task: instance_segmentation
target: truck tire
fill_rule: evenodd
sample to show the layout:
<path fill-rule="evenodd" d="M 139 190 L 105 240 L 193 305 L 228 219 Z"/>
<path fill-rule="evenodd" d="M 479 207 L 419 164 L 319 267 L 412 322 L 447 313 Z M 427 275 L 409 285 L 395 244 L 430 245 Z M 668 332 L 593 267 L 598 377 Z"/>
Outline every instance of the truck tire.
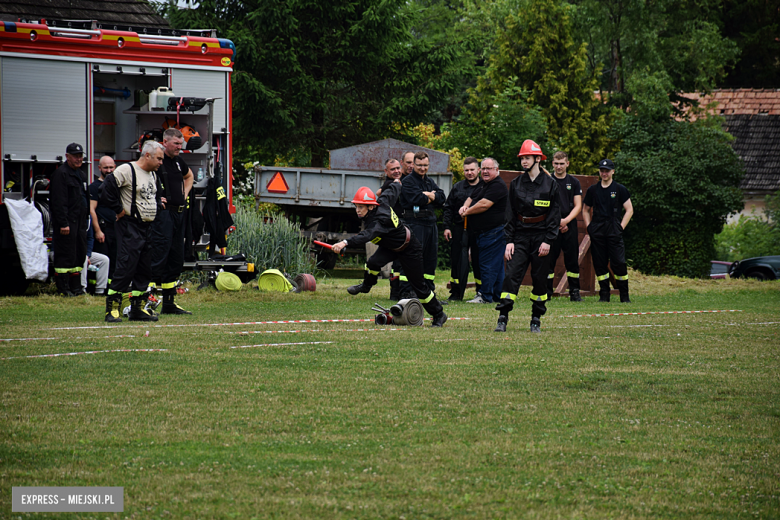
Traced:
<path fill-rule="evenodd" d="M 753 269 L 746 272 L 744 276 L 745 278 L 749 278 L 758 280 L 763 281 L 773 279 L 762 269 Z"/>

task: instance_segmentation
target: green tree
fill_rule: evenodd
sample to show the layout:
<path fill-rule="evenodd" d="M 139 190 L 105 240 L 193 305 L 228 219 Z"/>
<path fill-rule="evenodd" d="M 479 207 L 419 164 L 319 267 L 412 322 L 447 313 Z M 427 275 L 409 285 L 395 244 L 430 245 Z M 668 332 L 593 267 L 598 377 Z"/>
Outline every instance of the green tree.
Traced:
<path fill-rule="evenodd" d="M 735 222 L 724 226 L 723 231 L 715 237 L 717 254 L 716 260 L 733 261 L 760 256 L 774 255 L 780 253 L 780 193 L 766 196 L 765 218 L 751 218 L 742 216 Z"/>
<path fill-rule="evenodd" d="M 739 60 L 723 82 L 723 86 L 758 88 L 780 88 L 780 15 L 780 6 L 777 1 L 757 0 L 723 0 L 723 35 L 735 41 L 740 50 Z"/>
<path fill-rule="evenodd" d="M 528 103 L 540 107 L 547 125 L 547 141 L 552 148 L 567 151 L 571 159 L 571 173 L 590 173 L 607 149 L 608 112 L 593 94 L 598 85 L 595 77 L 588 71 L 586 44 L 574 42 L 571 15 L 572 7 L 557 0 L 530 0 L 515 14 L 507 17 L 505 28 L 500 30 L 496 42 L 496 52 L 491 58 L 487 75 L 480 80 L 479 90 L 505 91 L 507 78 L 515 78 L 515 86 L 529 92 Z"/>
<path fill-rule="evenodd" d="M 392 122 L 425 120 L 458 88 L 462 71 L 468 68 L 468 61 L 460 46 L 435 42 L 413 35 L 411 29 L 417 13 L 403 0 L 358 0 L 330 3 L 313 0 L 270 0 L 264 1 L 204 0 L 192 11 L 169 10 L 172 25 L 179 27 L 216 27 L 222 37 L 232 39 L 238 50 L 233 81 L 234 130 L 241 146 L 273 151 L 274 155 L 302 157 L 314 166 L 325 165 L 328 150 L 385 137 Z"/>
<path fill-rule="evenodd" d="M 674 102 L 688 103 L 679 93 L 700 91 L 709 92 L 725 76 L 729 68 L 736 62 L 739 51 L 736 44 L 721 33 L 721 7 L 723 0 L 664 0 L 649 2 L 642 0 L 571 0 L 576 7 L 575 14 L 578 37 L 588 43 L 588 67 L 600 77 L 600 89 L 611 104 L 624 108 L 633 107 L 637 93 L 663 85 L 667 98 Z"/>
<path fill-rule="evenodd" d="M 715 258 L 714 235 L 721 231 L 727 215 L 742 209 L 742 195 L 738 185 L 744 173 L 744 166 L 730 146 L 731 136 L 722 130 L 717 118 L 699 120 L 695 123 L 637 115 L 623 117 L 613 129 L 614 137 L 621 140 L 621 150 L 616 156 L 616 181 L 626 185 L 630 192 L 635 215 L 627 229 L 625 237 L 628 258 L 631 265 L 645 274 L 671 274 L 690 277 L 706 276 L 709 271 L 709 261 Z"/>

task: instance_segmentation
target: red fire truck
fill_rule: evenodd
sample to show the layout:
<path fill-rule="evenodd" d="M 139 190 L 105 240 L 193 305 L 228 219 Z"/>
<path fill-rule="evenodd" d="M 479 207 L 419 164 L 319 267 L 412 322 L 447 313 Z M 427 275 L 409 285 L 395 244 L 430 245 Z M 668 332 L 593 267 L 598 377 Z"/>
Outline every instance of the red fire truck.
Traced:
<path fill-rule="evenodd" d="M 64 160 L 66 146 L 74 141 L 85 148 L 85 172 L 90 183 L 99 176 L 97 167 L 100 156 L 109 155 L 119 164 L 137 159 L 141 137 L 150 133 L 155 136 L 169 120 L 191 127 L 202 139 L 187 143 L 184 158 L 195 175 L 195 196 L 203 203 L 209 179 L 217 176 L 227 196 L 232 213 L 231 85 L 230 79 L 235 56 L 235 47 L 231 41 L 218 38 L 212 30 L 145 30 L 139 27 L 107 26 L 97 22 L 40 20 L 34 23 L 0 22 L 0 144 L 2 200 L 10 198 L 32 200 L 43 216 L 45 241 L 51 241 L 51 222 L 48 204 L 47 178 Z M 28 283 L 22 271 L 5 205 L 0 203 L 0 293 L 19 294 L 26 290 Z M 180 100 L 184 97 L 195 98 L 196 104 L 177 108 L 164 102 L 171 98 Z"/>

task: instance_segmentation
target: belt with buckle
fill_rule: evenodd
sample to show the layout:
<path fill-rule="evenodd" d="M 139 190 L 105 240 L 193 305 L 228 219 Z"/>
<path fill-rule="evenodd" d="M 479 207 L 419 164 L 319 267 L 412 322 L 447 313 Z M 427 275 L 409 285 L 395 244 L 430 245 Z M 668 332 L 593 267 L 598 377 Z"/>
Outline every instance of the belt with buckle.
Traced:
<path fill-rule="evenodd" d="M 182 213 L 186 207 L 185 205 L 181 205 L 177 206 L 177 205 L 166 204 L 166 209 L 169 211 L 176 213 Z"/>
<path fill-rule="evenodd" d="M 517 220 L 521 221 L 523 223 L 536 223 L 545 220 L 547 215 L 543 215 L 535 217 L 525 217 L 521 214 L 517 214 Z"/>
<path fill-rule="evenodd" d="M 399 247 L 391 250 L 395 252 L 400 252 L 406 249 L 408 246 L 410 242 L 411 234 L 410 230 L 408 227 L 404 226 L 404 228 L 406 233 L 405 242 Z"/>

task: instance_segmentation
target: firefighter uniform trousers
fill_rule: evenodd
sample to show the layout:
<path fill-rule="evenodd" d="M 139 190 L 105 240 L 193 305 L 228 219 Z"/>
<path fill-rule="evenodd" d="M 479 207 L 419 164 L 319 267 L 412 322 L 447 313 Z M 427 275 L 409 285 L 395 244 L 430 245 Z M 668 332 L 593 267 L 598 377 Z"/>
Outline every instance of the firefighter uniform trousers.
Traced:
<path fill-rule="evenodd" d="M 103 254 L 109 258 L 108 278 L 109 282 L 113 279 L 113 275 L 116 266 L 117 250 L 117 241 L 115 229 L 115 223 L 101 218 L 99 222 L 100 227 L 105 236 L 104 242 L 102 243 L 95 241 L 93 248 L 93 251 Z"/>
<path fill-rule="evenodd" d="M 553 293 L 554 273 L 556 262 L 562 250 L 564 257 L 564 262 L 570 291 L 580 289 L 579 276 L 579 263 L 578 258 L 579 254 L 578 233 L 577 223 L 576 219 L 570 223 L 566 232 L 559 232 L 558 236 L 551 246 L 549 256 L 550 272 L 548 276 L 548 281 L 547 290 L 548 296 Z"/>
<path fill-rule="evenodd" d="M 149 238 L 151 222 L 144 222 L 137 218 L 126 215 L 118 220 L 115 225 L 117 240 L 117 264 L 109 291 L 109 296 L 119 293 L 126 293 L 132 284 L 132 295 L 137 298 L 145 293 L 152 279 L 151 258 L 151 246 Z"/>
<path fill-rule="evenodd" d="M 151 226 L 150 232 L 151 252 L 151 267 L 155 283 L 160 284 L 163 290 L 174 288 L 176 280 L 182 272 L 184 260 L 184 246 L 185 216 L 184 206 L 169 206 L 166 210 L 159 210 Z M 183 209 L 179 213 L 179 208 Z"/>
<path fill-rule="evenodd" d="M 451 248 L 450 256 L 451 266 L 450 292 L 451 294 L 450 299 L 459 301 L 463 299 L 468 282 L 469 266 L 469 235 L 468 230 L 464 229 L 461 224 L 451 226 L 451 233 L 452 235 L 450 240 Z"/>
<path fill-rule="evenodd" d="M 532 317 L 537 318 L 543 316 L 546 312 L 547 288 L 547 279 L 551 254 L 540 257 L 538 251 L 545 238 L 545 232 L 535 232 L 516 235 L 513 241 L 515 246 L 512 258 L 506 262 L 505 275 L 502 287 L 501 302 L 496 307 L 500 314 L 506 316 L 512 309 L 523 279 L 530 263 L 531 268 L 532 286 L 531 300 L 532 304 Z"/>
<path fill-rule="evenodd" d="M 421 252 L 421 262 L 424 282 L 432 293 L 435 289 L 435 271 L 437 266 L 438 252 L 438 229 L 435 220 L 409 217 L 409 211 L 405 212 L 403 221 L 417 239 L 418 244 Z M 402 262 L 400 291 L 402 297 L 411 291 L 417 293 L 412 282 L 410 275 Z"/>
<path fill-rule="evenodd" d="M 609 271 L 608 263 L 615 276 L 615 286 L 623 296 L 628 294 L 628 276 L 625 255 L 625 249 L 622 234 L 613 229 L 612 233 L 591 235 L 591 252 L 594 270 L 600 287 L 599 293 L 602 298 L 608 298 L 610 291 Z M 612 227 L 620 228 L 619 223 Z"/>
<path fill-rule="evenodd" d="M 363 284 L 367 287 L 371 287 L 376 284 L 381 268 L 389 262 L 399 261 L 409 285 L 418 299 L 429 314 L 435 316 L 443 311 L 443 307 L 435 296 L 433 289 L 429 286 L 428 281 L 424 276 L 423 261 L 423 251 L 422 246 L 413 233 L 407 247 L 401 251 L 396 251 L 380 246 L 375 254 L 367 260 Z"/>

